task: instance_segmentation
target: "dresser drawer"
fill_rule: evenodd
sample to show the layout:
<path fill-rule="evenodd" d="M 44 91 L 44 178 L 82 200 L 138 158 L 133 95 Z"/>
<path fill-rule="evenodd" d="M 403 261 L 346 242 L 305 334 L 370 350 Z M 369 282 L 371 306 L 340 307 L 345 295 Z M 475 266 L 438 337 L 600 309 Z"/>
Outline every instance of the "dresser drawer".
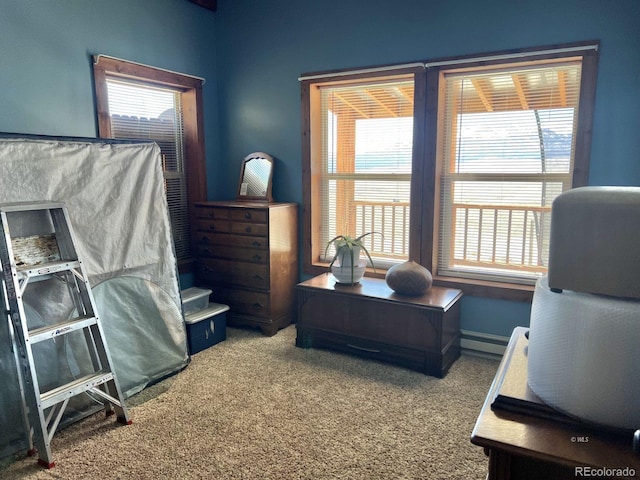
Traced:
<path fill-rule="evenodd" d="M 231 246 L 268 251 L 269 242 L 267 237 L 257 237 L 242 235 L 234 235 L 221 232 L 213 232 L 199 231 L 196 238 L 199 245 L 213 248 L 220 245 Z"/>
<path fill-rule="evenodd" d="M 267 224 L 251 223 L 242 223 L 238 222 L 236 223 L 231 223 L 231 233 L 242 235 L 258 236 L 265 237 L 268 235 L 268 228 Z"/>
<path fill-rule="evenodd" d="M 269 279 L 269 268 L 268 264 L 263 264 L 243 262 L 213 258 L 209 258 L 201 257 L 198 263 L 198 271 L 200 278 L 206 282 L 227 283 L 261 289 L 268 289 L 270 284 Z"/>
<path fill-rule="evenodd" d="M 209 232 L 230 233 L 232 228 L 231 221 L 202 219 L 198 219 L 196 224 L 198 231 Z"/>
<path fill-rule="evenodd" d="M 231 218 L 231 213 L 228 208 L 218 207 L 198 207 L 196 204 L 196 217 L 201 218 L 224 220 L 227 220 Z"/>
<path fill-rule="evenodd" d="M 215 288 L 212 297 L 216 303 L 222 303 L 230 306 L 231 311 L 238 314 L 249 315 L 266 318 L 271 316 L 271 298 L 269 293 L 265 293 L 239 289 L 219 288 Z"/>
<path fill-rule="evenodd" d="M 244 261 L 258 263 L 267 263 L 269 259 L 269 252 L 265 249 L 261 249 L 247 248 L 239 246 L 217 245 L 212 245 L 198 244 L 197 251 L 198 256 L 216 258 Z"/>
<path fill-rule="evenodd" d="M 197 231 L 206 232 L 231 233 L 239 235 L 243 235 L 264 237 L 268 237 L 268 228 L 267 224 L 253 223 L 234 223 L 230 221 L 202 219 L 197 219 Z"/>
<path fill-rule="evenodd" d="M 230 213 L 232 221 L 238 222 L 251 223 L 260 223 L 267 224 L 268 215 L 266 210 L 248 209 L 233 209 Z"/>
<path fill-rule="evenodd" d="M 217 207 L 200 207 L 196 206 L 196 218 L 218 220 L 230 220 L 235 222 L 254 223 L 259 223 L 268 224 L 268 214 L 266 210 L 256 209 L 245 209 Z"/>

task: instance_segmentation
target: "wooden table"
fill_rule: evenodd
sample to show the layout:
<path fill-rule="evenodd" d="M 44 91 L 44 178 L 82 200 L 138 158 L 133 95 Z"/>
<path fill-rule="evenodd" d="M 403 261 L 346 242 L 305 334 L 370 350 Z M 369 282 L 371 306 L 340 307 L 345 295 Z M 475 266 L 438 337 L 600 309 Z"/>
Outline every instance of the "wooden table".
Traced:
<path fill-rule="evenodd" d="M 389 288 L 383 279 L 364 278 L 356 285 L 337 284 L 333 276 L 327 273 L 298 284 L 295 289 L 297 332 L 296 345 L 303 348 L 314 347 L 328 348 L 397 364 L 442 378 L 460 354 L 459 300 L 463 294 L 460 290 L 433 286 L 425 295 L 415 296 L 399 295 Z"/>
<path fill-rule="evenodd" d="M 598 429 L 567 417 L 559 413 L 547 413 L 544 404 L 526 385 L 527 372 L 526 349 L 528 342 L 524 335 L 527 329 L 519 326 L 515 329 L 472 433 L 471 442 L 484 448 L 489 457 L 489 480 L 516 479 L 520 480 L 539 479 L 545 480 L 587 478 L 640 478 L 640 457 L 634 454 L 632 448 L 632 435 Z M 532 404 L 530 410 L 539 414 L 517 413 L 517 408 L 505 410 L 506 401 L 501 400 L 510 394 Z M 518 385 L 504 386 L 518 379 L 522 383 Z M 543 404 L 536 407 L 536 402 Z M 493 403 L 497 395 L 498 401 Z"/>

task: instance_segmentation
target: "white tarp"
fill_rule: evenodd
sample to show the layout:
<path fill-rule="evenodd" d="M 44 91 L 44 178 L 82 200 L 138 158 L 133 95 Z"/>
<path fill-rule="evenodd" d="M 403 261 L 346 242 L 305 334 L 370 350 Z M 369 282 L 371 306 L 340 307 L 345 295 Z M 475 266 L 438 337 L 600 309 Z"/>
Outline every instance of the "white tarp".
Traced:
<path fill-rule="evenodd" d="M 78 244 L 77 248 L 86 268 L 121 387 L 127 397 L 143 389 L 146 385 L 182 369 L 189 361 L 176 266 L 159 149 L 156 144 L 85 139 L 64 139 L 33 137 L 9 138 L 0 137 L 0 203 L 26 201 L 54 201 L 66 204 Z M 5 316 L 0 327 L 0 431 L 0 458 L 25 447 L 15 363 L 11 350 L 8 323 Z M 44 346 L 34 353 L 37 362 L 43 366 L 41 383 L 65 382 L 82 373 L 82 366 L 86 364 L 86 352 L 80 346 L 75 332 L 54 346 Z M 68 306 L 62 286 L 43 283 L 28 289 L 24 297 L 30 329 L 41 323 L 50 324 L 70 317 L 73 313 Z"/>

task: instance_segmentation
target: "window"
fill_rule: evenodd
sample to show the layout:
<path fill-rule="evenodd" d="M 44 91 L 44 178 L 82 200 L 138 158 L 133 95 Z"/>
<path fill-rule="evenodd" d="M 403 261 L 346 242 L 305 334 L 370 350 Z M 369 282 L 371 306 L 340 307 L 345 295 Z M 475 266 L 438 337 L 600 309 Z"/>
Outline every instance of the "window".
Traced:
<path fill-rule="evenodd" d="M 413 74 L 388 78 L 380 78 L 346 84 L 324 84 L 317 87 L 320 105 L 318 112 L 320 129 L 318 152 L 319 175 L 318 194 L 324 207 L 318 227 L 320 240 L 315 255 L 322 257 L 326 243 L 337 235 L 357 236 L 374 231 L 383 234 L 367 236 L 365 242 L 376 267 L 388 267 L 396 261 L 409 259 L 410 187 L 413 143 L 414 81 Z"/>
<path fill-rule="evenodd" d="M 547 270 L 551 204 L 558 195 L 572 186 L 573 156 L 581 75 L 581 62 L 579 58 L 560 61 L 545 60 L 525 66 L 482 67 L 477 70 L 452 70 L 441 72 L 442 94 L 440 98 L 442 129 L 437 161 L 440 166 L 440 205 L 437 273 L 441 275 L 525 283 L 532 283 Z"/>
<path fill-rule="evenodd" d="M 478 57 L 333 73 L 305 75 L 301 78 L 303 119 L 304 272 L 314 274 L 326 270 L 325 242 L 337 234 L 356 235 L 370 231 L 382 231 L 384 238 L 368 237 L 375 266 L 383 269 L 409 258 L 431 269 L 436 284 L 459 287 L 474 295 L 530 300 L 533 283 L 547 268 L 550 210 L 553 199 L 564 190 L 586 184 L 597 62 L 597 44 L 578 44 L 554 48 L 502 53 Z"/>
<path fill-rule="evenodd" d="M 202 108 L 201 92 L 202 80 L 196 78 L 98 55 L 94 64 L 94 72 L 100 137 L 154 140 L 160 148 L 162 165 L 175 249 L 181 273 L 189 270 L 191 254 L 189 211 L 193 202 L 206 199 L 206 188 L 201 114 Z"/>

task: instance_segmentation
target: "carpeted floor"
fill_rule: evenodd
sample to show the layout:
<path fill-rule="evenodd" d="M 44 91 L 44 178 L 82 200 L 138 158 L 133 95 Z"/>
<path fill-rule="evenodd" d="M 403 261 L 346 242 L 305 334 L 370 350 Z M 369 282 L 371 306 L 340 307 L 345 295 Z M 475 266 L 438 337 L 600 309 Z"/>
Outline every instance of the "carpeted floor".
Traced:
<path fill-rule="evenodd" d="M 57 466 L 49 471 L 37 466 L 35 458 L 20 459 L 0 471 L 0 479 L 281 479 L 367 479 L 434 479 L 478 480 L 486 478 L 487 460 L 481 448 L 470 444 L 470 434 L 498 365 L 498 361 L 463 355 L 442 380 L 402 368 L 322 350 L 295 348 L 295 326 L 290 326 L 273 337 L 263 337 L 258 331 L 229 328 L 228 340 L 193 356 L 191 363 L 184 371 L 128 400 L 133 425 L 121 426 L 99 413 L 57 433 L 51 445 Z"/>

